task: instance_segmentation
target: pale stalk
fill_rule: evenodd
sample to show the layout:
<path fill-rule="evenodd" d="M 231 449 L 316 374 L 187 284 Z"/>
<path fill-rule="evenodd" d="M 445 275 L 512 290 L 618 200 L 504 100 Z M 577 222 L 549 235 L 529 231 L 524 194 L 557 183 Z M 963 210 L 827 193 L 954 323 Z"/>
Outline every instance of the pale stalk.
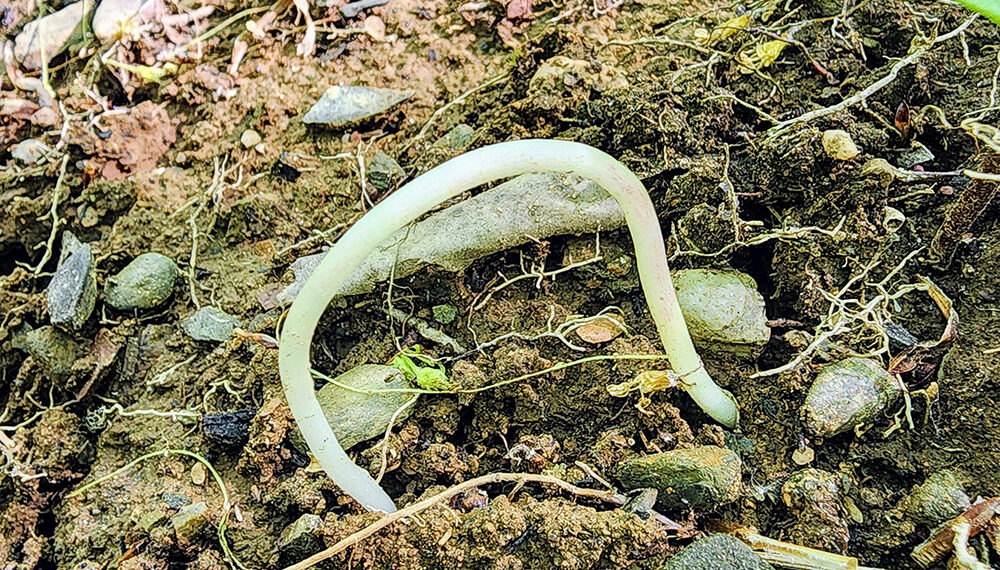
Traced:
<path fill-rule="evenodd" d="M 531 172 L 553 172 L 573 174 L 590 179 L 614 197 L 622 209 L 633 241 L 640 281 L 666 355 L 674 371 L 683 377 L 684 388 L 711 417 L 728 427 L 736 426 L 740 415 L 733 396 L 715 384 L 702 365 L 683 320 L 667 264 L 664 243 L 655 209 L 643 184 L 630 170 L 603 151 L 575 142 L 547 140 L 521 140 L 488 146 L 456 157 L 413 180 L 370 210 L 332 247 L 299 292 L 288 313 L 281 336 L 279 355 L 280 372 L 290 409 L 314 457 L 340 488 L 368 509 L 394 512 L 394 503 L 367 472 L 353 463 L 340 445 L 317 400 L 310 368 L 310 346 L 315 328 L 334 294 L 372 251 L 398 231 L 439 204 L 482 184 Z"/>

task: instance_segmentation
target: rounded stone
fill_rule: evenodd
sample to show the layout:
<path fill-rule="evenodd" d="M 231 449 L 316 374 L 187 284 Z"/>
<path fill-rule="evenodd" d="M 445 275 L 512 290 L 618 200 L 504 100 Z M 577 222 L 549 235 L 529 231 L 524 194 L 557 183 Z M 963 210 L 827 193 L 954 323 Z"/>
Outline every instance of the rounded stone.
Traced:
<path fill-rule="evenodd" d="M 41 162 L 51 150 L 46 144 L 39 140 L 35 139 L 26 139 L 10 147 L 10 151 L 13 158 L 29 165 Z"/>
<path fill-rule="evenodd" d="M 144 0 L 102 0 L 97 6 L 92 21 L 91 26 L 95 36 L 103 43 L 108 43 L 120 37 L 133 26 L 133 20 L 138 19 L 139 12 L 145 2 Z"/>
<path fill-rule="evenodd" d="M 852 139 L 849 133 L 843 130 L 836 129 L 832 129 L 824 132 L 822 136 L 822 145 L 827 155 L 834 159 L 843 161 L 852 159 L 858 156 L 860 152 L 857 146 Z"/>
<path fill-rule="evenodd" d="M 948 470 L 941 470 L 930 475 L 922 485 L 916 486 L 901 504 L 903 512 L 915 522 L 932 528 L 959 515 L 970 507 L 971 502 L 962 485 L 954 473 Z"/>
<path fill-rule="evenodd" d="M 817 436 L 827 437 L 839 434 L 871 421 L 901 395 L 901 386 L 877 360 L 852 357 L 841 361 L 823 366 L 820 370 L 806 397 L 802 410 L 803 419 L 807 429 Z"/>
<path fill-rule="evenodd" d="M 741 462 L 737 455 L 728 449 L 714 446 L 701 446 L 687 449 L 678 449 L 636 458 L 624 463 L 619 470 L 618 478 L 626 490 L 652 488 L 657 490 L 657 504 L 663 508 L 673 510 L 709 508 L 736 500 L 741 488 Z"/>
<path fill-rule="evenodd" d="M 191 338 L 198 341 L 208 341 L 221 342 L 229 339 L 235 329 L 241 325 L 239 319 L 215 307 L 207 306 L 199 309 L 181 322 L 181 328 Z"/>
<path fill-rule="evenodd" d="M 698 345 L 742 356 L 756 356 L 769 339 L 770 331 L 766 321 L 764 297 L 757 291 L 755 282 L 749 275 L 736 271 L 693 269 L 673 272 L 673 281 L 679 303 L 691 336 Z"/>
<path fill-rule="evenodd" d="M 136 258 L 115 276 L 108 278 L 104 290 L 105 301 L 117 310 L 146 309 L 155 307 L 166 301 L 172 294 L 174 285 L 179 275 L 179 269 L 172 259 L 158 253 L 144 253 Z"/>
<path fill-rule="evenodd" d="M 50 379 L 61 379 L 67 377 L 70 373 L 75 362 L 85 356 L 86 351 L 66 333 L 52 326 L 44 326 L 30 332 L 25 336 L 24 343 L 26 350 L 38 363 L 42 370 Z"/>
<path fill-rule="evenodd" d="M 253 147 L 263 141 L 261 135 L 254 130 L 250 129 L 246 129 L 242 134 L 240 138 L 241 143 L 245 148 L 249 148 Z"/>
<path fill-rule="evenodd" d="M 662 570 L 773 570 L 772 566 L 760 558 L 751 548 L 736 537 L 726 534 L 712 534 L 695 541 L 681 550 L 670 559 L 666 563 Z"/>

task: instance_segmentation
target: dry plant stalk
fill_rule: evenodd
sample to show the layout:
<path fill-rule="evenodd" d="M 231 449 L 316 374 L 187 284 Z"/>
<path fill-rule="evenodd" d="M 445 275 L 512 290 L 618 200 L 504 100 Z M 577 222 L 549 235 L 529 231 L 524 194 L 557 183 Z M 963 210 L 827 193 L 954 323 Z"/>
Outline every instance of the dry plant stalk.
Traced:
<path fill-rule="evenodd" d="M 371 524 L 341 540 L 332 546 L 297 563 L 287 567 L 282 570 L 304 570 L 332 557 L 394 523 L 413 516 L 462 492 L 491 483 L 514 482 L 520 486 L 528 482 L 532 482 L 555 485 L 572 494 L 604 501 L 619 506 L 624 504 L 626 498 L 611 491 L 602 491 L 578 487 L 552 476 L 539 474 L 517 473 L 496 473 L 475 478 L 453 486 L 439 493 L 383 517 Z M 683 530 L 682 526 L 661 515 L 658 520 L 672 530 Z"/>
<path fill-rule="evenodd" d="M 950 210 L 934 238 L 929 251 L 929 261 L 946 267 L 950 264 L 959 243 L 996 196 L 1000 186 L 999 180 L 988 177 L 974 177 L 968 186 Z M 1000 155 L 988 150 L 983 160 L 982 170 L 985 175 L 1000 175 Z"/>

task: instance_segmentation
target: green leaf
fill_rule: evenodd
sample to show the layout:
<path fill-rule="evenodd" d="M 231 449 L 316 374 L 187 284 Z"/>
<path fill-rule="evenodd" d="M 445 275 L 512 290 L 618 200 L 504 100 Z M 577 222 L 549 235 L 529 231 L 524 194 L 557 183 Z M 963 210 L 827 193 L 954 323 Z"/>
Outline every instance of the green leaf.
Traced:
<path fill-rule="evenodd" d="M 425 390 L 438 391 L 446 391 L 452 388 L 444 366 L 434 361 L 421 353 L 419 345 L 414 345 L 393 358 L 391 365 L 402 371 L 407 378 Z"/>
<path fill-rule="evenodd" d="M 1000 0 L 957 0 L 970 9 L 983 15 L 999 25 L 1000 25 Z"/>

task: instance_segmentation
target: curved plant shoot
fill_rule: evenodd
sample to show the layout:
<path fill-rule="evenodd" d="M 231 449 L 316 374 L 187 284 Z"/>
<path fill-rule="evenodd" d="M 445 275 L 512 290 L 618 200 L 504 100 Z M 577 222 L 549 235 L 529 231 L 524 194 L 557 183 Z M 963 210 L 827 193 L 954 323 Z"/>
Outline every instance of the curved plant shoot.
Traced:
<path fill-rule="evenodd" d="M 339 487 L 368 509 L 395 512 L 393 502 L 366 471 L 354 464 L 339 443 L 318 402 L 310 369 L 310 347 L 314 331 L 333 294 L 370 253 L 397 231 L 442 202 L 485 183 L 530 172 L 552 172 L 572 174 L 591 179 L 616 199 L 623 211 L 633 241 L 640 280 L 652 316 L 660 336 L 666 356 L 675 372 L 684 378 L 683 386 L 698 405 L 717 421 L 731 427 L 738 423 L 739 413 L 733 396 L 718 386 L 706 372 L 692 342 L 678 303 L 667 264 L 664 243 L 655 209 L 643 184 L 629 169 L 604 152 L 580 143 L 550 140 L 522 140 L 491 145 L 460 155 L 416 178 L 370 210 L 332 247 L 298 294 L 287 315 L 280 340 L 279 355 L 280 373 L 289 407 L 314 457 Z"/>

